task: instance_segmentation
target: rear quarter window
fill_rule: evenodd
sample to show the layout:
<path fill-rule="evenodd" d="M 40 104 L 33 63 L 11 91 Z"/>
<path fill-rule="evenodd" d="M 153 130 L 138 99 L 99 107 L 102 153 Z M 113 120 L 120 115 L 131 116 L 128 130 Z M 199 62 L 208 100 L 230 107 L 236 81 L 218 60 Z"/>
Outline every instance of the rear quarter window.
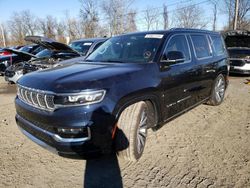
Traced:
<path fill-rule="evenodd" d="M 191 36 L 191 37 L 194 49 L 196 56 L 198 59 L 202 58 L 206 58 L 211 56 L 210 51 L 210 50 L 207 38 L 205 35 L 197 35 L 199 34 L 195 35 L 196 34 L 192 35 Z"/>
<path fill-rule="evenodd" d="M 212 36 L 214 35 L 210 36 L 211 40 L 211 45 L 212 45 L 214 50 L 214 54 L 217 56 L 223 55 L 225 52 L 225 46 L 222 40 L 222 37 L 220 36 Z"/>

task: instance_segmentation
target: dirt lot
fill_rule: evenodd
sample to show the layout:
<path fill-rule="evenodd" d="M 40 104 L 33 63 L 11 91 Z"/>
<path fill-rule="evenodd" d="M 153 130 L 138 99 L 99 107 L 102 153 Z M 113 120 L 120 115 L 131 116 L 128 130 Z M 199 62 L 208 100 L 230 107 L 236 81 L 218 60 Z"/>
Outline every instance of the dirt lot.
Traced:
<path fill-rule="evenodd" d="M 217 107 L 202 105 L 185 114 L 169 123 L 156 132 L 150 132 L 143 157 L 136 163 L 129 163 L 122 160 L 117 160 L 116 156 L 104 157 L 99 159 L 86 161 L 67 159 L 52 154 L 36 145 L 21 134 L 16 125 L 14 119 L 15 111 L 13 102 L 15 95 L 15 86 L 6 84 L 1 76 L 0 78 L 0 187 L 115 187 L 224 187 L 250 187 L 250 85 L 244 84 L 246 77 L 231 77 L 226 99 L 223 104 Z"/>

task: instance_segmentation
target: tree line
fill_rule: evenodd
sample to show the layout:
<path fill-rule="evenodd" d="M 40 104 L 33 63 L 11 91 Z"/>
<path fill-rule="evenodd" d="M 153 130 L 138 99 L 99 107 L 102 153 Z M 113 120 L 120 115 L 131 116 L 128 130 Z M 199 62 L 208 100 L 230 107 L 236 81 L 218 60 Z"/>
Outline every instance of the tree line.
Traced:
<path fill-rule="evenodd" d="M 112 36 L 128 32 L 138 31 L 140 27 L 146 30 L 167 29 L 171 27 L 180 27 L 206 29 L 210 23 L 214 31 L 216 28 L 218 14 L 222 14 L 228 17 L 224 30 L 232 29 L 233 25 L 235 4 L 235 0 L 225 0 L 221 1 L 217 0 L 207 0 L 194 3 L 187 3 L 191 0 L 181 1 L 175 9 L 169 10 L 170 6 L 175 4 L 163 4 L 162 6 L 154 8 L 148 6 L 145 10 L 139 11 L 133 9 L 133 0 L 102 0 L 101 2 L 96 0 L 79 0 L 80 5 L 79 12 L 79 16 L 75 17 L 70 16 L 69 11 L 64 12 L 65 17 L 60 20 L 53 16 L 48 15 L 44 18 L 37 17 L 30 10 L 26 10 L 19 12 L 14 12 L 8 21 L 2 24 L 1 31 L 3 37 L 0 38 L 0 46 L 3 46 L 3 39 L 4 37 L 7 45 L 21 45 L 25 44 L 24 38 L 28 35 L 40 35 L 55 39 L 58 41 L 65 43 L 72 40 L 83 38 L 87 38 L 108 36 Z M 250 29 L 250 0 L 240 0 L 238 15 L 238 29 Z M 206 16 L 201 6 L 201 4 L 212 6 L 212 15 Z"/>

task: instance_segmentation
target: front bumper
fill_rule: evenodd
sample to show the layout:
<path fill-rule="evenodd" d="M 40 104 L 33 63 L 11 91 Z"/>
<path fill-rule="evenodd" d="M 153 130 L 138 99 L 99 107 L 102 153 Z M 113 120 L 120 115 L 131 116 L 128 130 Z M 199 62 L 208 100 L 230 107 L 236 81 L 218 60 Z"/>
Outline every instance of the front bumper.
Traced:
<path fill-rule="evenodd" d="M 59 155 L 64 157 L 73 158 L 85 158 L 98 155 L 108 150 L 112 149 L 112 135 L 111 131 L 112 123 L 108 124 L 107 125 L 107 121 L 100 120 L 101 117 L 108 119 L 111 117 L 107 114 L 103 115 L 101 112 L 98 116 L 94 111 L 84 112 L 82 108 L 68 108 L 60 109 L 54 112 L 46 112 L 42 110 L 37 109 L 29 105 L 24 103 L 16 97 L 16 111 L 17 109 L 16 121 L 18 126 L 22 132 L 24 134 L 33 141 L 42 147 Z M 86 137 L 78 138 L 64 138 L 58 135 L 56 131 L 60 127 L 66 128 L 85 127 L 88 132 Z"/>
<path fill-rule="evenodd" d="M 248 64 L 243 65 L 245 66 L 230 66 L 230 73 L 243 74 L 250 74 L 250 63 Z"/>
<path fill-rule="evenodd" d="M 22 74 L 18 74 L 16 73 L 12 76 L 10 76 L 6 75 L 6 72 L 5 75 L 5 81 L 16 83 L 17 83 L 17 81 L 24 75 Z"/>

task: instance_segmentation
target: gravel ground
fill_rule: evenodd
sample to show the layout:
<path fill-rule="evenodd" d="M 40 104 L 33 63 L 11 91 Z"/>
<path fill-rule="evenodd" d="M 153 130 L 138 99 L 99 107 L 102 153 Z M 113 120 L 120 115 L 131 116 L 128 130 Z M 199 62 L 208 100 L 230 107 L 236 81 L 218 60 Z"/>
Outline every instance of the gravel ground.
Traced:
<path fill-rule="evenodd" d="M 164 126 L 156 132 L 150 131 L 143 157 L 136 163 L 130 163 L 119 159 L 115 156 L 108 156 L 90 161 L 66 159 L 53 154 L 36 145 L 21 134 L 16 125 L 14 120 L 15 110 L 13 102 L 15 95 L 15 85 L 8 85 L 0 76 L 0 187 L 34 187 L 38 188 L 43 187 L 133 187 L 208 187 L 250 187 L 250 85 L 244 84 L 248 77 L 230 77 L 230 84 L 225 101 L 220 106 L 214 107 L 205 105 L 201 105 L 172 121 Z"/>

